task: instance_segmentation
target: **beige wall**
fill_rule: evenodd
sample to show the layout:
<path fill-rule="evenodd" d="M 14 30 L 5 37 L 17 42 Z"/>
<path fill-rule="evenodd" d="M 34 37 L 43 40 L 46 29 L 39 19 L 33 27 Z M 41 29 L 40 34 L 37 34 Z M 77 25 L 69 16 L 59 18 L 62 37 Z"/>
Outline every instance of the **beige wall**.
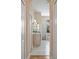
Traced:
<path fill-rule="evenodd" d="M 34 11 L 34 20 L 35 18 L 40 25 L 41 22 L 41 12 L 37 11 Z"/>

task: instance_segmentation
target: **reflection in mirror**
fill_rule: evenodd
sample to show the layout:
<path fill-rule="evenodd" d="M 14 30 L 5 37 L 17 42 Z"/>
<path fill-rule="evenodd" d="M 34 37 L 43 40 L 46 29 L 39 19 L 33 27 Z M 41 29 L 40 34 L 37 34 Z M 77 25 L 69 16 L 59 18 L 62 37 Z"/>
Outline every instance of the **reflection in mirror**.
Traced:
<path fill-rule="evenodd" d="M 32 20 L 32 47 L 33 45 L 32 49 L 31 58 L 35 56 L 36 58 L 38 54 L 39 57 L 44 57 L 49 59 L 50 54 L 49 56 L 50 49 L 49 48 L 50 44 L 49 46 L 50 41 L 48 40 L 50 40 L 50 36 L 49 25 L 50 22 L 48 21 L 50 20 L 49 17 L 49 4 L 47 0 L 32 0 L 31 4 L 31 8 L 32 16 L 33 17 Z M 37 59 L 39 59 L 38 57 Z"/>

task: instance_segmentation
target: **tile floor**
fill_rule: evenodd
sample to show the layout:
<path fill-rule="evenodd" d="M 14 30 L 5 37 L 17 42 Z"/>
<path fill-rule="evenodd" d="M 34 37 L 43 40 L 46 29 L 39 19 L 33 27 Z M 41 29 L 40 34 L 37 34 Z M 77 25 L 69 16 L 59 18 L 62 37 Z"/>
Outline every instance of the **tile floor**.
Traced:
<path fill-rule="evenodd" d="M 49 49 L 50 51 L 49 46 L 49 41 L 47 40 L 42 40 L 40 47 L 36 48 L 33 48 L 32 51 L 32 55 L 49 55 Z"/>

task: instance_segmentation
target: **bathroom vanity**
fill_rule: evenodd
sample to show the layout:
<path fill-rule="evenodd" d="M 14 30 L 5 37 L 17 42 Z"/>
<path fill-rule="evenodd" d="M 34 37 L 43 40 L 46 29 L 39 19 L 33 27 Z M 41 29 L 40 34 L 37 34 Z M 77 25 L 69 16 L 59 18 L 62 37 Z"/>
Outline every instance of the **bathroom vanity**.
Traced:
<path fill-rule="evenodd" d="M 33 38 L 32 36 L 33 40 L 33 48 L 36 48 L 40 46 L 42 38 L 41 33 L 32 33 Z"/>

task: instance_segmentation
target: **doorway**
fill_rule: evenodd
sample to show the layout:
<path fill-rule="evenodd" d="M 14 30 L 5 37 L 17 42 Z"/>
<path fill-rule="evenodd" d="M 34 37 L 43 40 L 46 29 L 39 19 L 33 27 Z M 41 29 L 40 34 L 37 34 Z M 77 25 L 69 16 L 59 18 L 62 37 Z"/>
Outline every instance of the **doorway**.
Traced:
<path fill-rule="evenodd" d="M 30 58 L 34 59 L 32 58 L 36 59 L 34 58 L 39 59 L 39 58 L 43 59 L 41 58 L 45 59 L 44 58 L 50 59 L 54 59 L 58 58 L 56 56 L 56 18 L 57 20 L 56 13 L 56 9 L 55 11 L 56 5 L 55 7 L 56 3 L 56 0 L 22 0 L 23 8 L 24 6 L 24 11 L 25 11 L 23 15 L 24 17 L 23 21 L 24 25 L 23 24 L 24 32 L 23 30 L 24 34 L 23 38 L 24 36 L 23 40 L 24 38 L 24 40 L 22 44 L 24 44 L 24 49 L 21 51 L 23 51 L 22 56 L 23 58 L 21 59 L 32 59 Z"/>

